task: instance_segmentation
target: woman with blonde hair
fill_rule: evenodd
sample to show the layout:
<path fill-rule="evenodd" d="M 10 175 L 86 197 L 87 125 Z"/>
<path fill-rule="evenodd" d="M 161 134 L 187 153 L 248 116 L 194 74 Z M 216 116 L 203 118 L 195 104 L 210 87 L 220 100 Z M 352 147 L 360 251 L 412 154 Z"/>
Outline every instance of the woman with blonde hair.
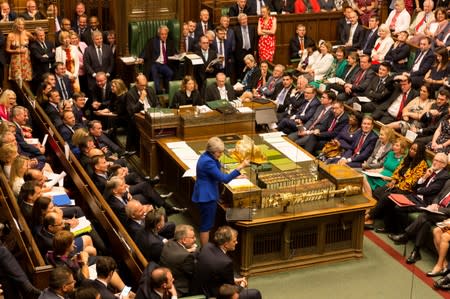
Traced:
<path fill-rule="evenodd" d="M 378 139 L 373 152 L 371 156 L 364 162 L 363 161 L 362 167 L 364 170 L 371 169 L 381 168 L 383 165 L 386 158 L 387 153 L 392 149 L 392 145 L 395 140 L 395 134 L 394 130 L 384 125 L 380 130 L 379 138 Z"/>
<path fill-rule="evenodd" d="M 261 16 L 258 21 L 258 25 L 257 32 L 259 36 L 258 49 L 260 61 L 266 60 L 272 63 L 275 52 L 276 37 L 275 35 L 277 27 L 277 21 L 276 17 L 270 15 L 270 9 L 266 6 L 261 7 Z"/>
<path fill-rule="evenodd" d="M 169 108 L 177 108 L 183 105 L 192 105 L 196 106 L 198 105 L 202 105 L 203 103 L 200 97 L 200 93 L 199 93 L 197 84 L 194 78 L 190 76 L 185 76 L 181 83 L 180 89 L 174 95 L 171 103 Z"/>
<path fill-rule="evenodd" d="M 20 155 L 16 157 L 12 163 L 10 173 L 9 183 L 16 197 L 19 195 L 21 187 L 25 183 L 24 178 L 23 178 L 26 172 L 29 167 L 29 158 L 25 156 L 20 156 Z"/>
<path fill-rule="evenodd" d="M 0 99 L 0 118 L 3 120 L 9 120 L 11 109 L 17 104 L 16 101 L 16 95 L 13 90 L 7 89 L 1 94 Z"/>
<path fill-rule="evenodd" d="M 13 23 L 12 30 L 8 35 L 5 49 L 8 54 L 10 54 L 9 77 L 9 80 L 17 81 L 21 85 L 25 81 L 32 81 L 32 68 L 29 48 L 28 48 L 30 40 L 34 40 L 33 35 L 29 31 L 25 30 L 25 21 L 22 17 L 18 17 Z"/>
<path fill-rule="evenodd" d="M 1 163 L 6 176 L 9 180 L 10 177 L 11 167 L 14 160 L 18 155 L 17 144 L 9 143 L 5 144 L 3 144 L 0 148 L 0 163 Z"/>
<path fill-rule="evenodd" d="M 127 94 L 128 90 L 123 80 L 121 79 L 113 79 L 111 82 L 111 88 L 112 96 L 110 104 L 110 111 L 118 116 L 108 119 L 113 123 L 108 126 L 113 129 L 112 133 L 114 136 L 118 127 L 128 128 L 128 122 L 129 118 L 126 105 L 127 98 Z"/>
<path fill-rule="evenodd" d="M 378 30 L 378 34 L 379 38 L 375 41 L 374 47 L 371 54 L 372 64 L 379 64 L 384 61 L 384 59 L 391 47 L 394 43 L 394 41 L 391 36 L 391 33 L 388 26 L 385 24 L 381 24 Z"/>
<path fill-rule="evenodd" d="M 71 30 L 70 32 L 69 30 L 70 40 L 70 44 L 75 47 L 76 47 L 77 51 L 78 61 L 79 59 L 78 77 L 80 85 L 80 89 L 84 91 L 86 91 L 88 87 L 86 73 L 84 67 L 84 62 L 83 58 L 85 50 L 88 46 L 85 42 L 81 41 L 79 35 L 75 31 Z"/>
<path fill-rule="evenodd" d="M 57 47 L 55 51 L 55 62 L 62 62 L 66 67 L 66 74 L 72 83 L 74 92 L 80 92 L 80 87 L 78 78 L 79 72 L 79 60 L 78 51 L 77 47 L 71 45 L 71 41 L 69 32 L 62 31 L 59 36 L 59 40 L 62 46 Z"/>

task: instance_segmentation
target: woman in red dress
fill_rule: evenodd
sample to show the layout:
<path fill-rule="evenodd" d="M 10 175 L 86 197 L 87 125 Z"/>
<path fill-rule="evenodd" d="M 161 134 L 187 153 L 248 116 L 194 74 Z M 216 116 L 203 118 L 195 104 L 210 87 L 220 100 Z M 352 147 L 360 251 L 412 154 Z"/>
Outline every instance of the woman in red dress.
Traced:
<path fill-rule="evenodd" d="M 276 17 L 270 15 L 270 11 L 268 7 L 265 6 L 261 8 L 261 12 L 262 16 L 259 18 L 258 25 L 258 35 L 260 36 L 258 46 L 260 62 L 265 60 L 273 62 L 273 58 L 275 51 L 275 43 L 276 39 L 275 35 L 277 26 Z"/>

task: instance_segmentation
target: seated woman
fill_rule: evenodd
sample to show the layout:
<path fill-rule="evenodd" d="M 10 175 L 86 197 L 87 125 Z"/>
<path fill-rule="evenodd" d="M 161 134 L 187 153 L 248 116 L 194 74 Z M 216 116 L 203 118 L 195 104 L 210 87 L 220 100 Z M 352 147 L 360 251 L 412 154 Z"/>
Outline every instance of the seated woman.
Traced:
<path fill-rule="evenodd" d="M 383 167 L 367 169 L 366 172 L 377 174 L 381 174 L 381 177 L 374 176 L 364 175 L 363 184 L 363 190 L 365 194 L 372 197 L 372 191 L 381 186 L 383 186 L 390 181 L 393 173 L 400 163 L 404 156 L 406 152 L 408 144 L 404 139 L 398 138 L 394 143 L 391 150 L 387 153 L 382 166 Z M 372 221 L 368 221 L 369 224 Z"/>
<path fill-rule="evenodd" d="M 376 144 L 373 152 L 367 160 L 363 162 L 362 167 L 363 170 L 374 169 L 382 168 L 388 152 L 392 149 L 392 145 L 395 140 L 395 132 L 391 129 L 385 126 L 383 126 L 380 130 L 379 138 Z"/>
<path fill-rule="evenodd" d="M 240 81 L 241 85 L 239 86 L 235 86 L 234 88 L 238 95 L 244 92 L 251 92 L 257 86 L 259 78 L 261 77 L 261 72 L 253 55 L 247 54 L 244 58 L 245 67 L 242 76 L 242 80 Z"/>
<path fill-rule="evenodd" d="M 115 136 L 117 128 L 120 127 L 127 129 L 128 127 L 129 116 L 127 110 L 127 94 L 128 90 L 123 80 L 121 79 L 113 79 L 111 82 L 111 89 L 112 95 L 110 107 L 111 112 L 117 115 L 116 117 L 107 119 L 112 121 L 112 124 L 108 125 L 108 127 L 113 129 L 112 135 Z"/>
<path fill-rule="evenodd" d="M 450 153 L 450 114 L 439 124 L 439 125 L 437 129 L 433 135 L 432 141 L 428 144 L 427 143 L 427 148 L 431 150 L 436 153 L 441 152 L 448 154 Z M 449 107 L 449 111 L 450 113 L 450 108 Z"/>
<path fill-rule="evenodd" d="M 170 108 L 178 109 L 181 105 L 194 105 L 192 106 L 202 105 L 203 103 L 200 97 L 200 93 L 199 93 L 197 84 L 192 76 L 185 76 L 181 83 L 180 90 L 174 94 Z"/>
<path fill-rule="evenodd" d="M 0 119 L 3 120 L 9 120 L 11 111 L 12 108 L 17 105 L 16 100 L 16 95 L 13 90 L 7 89 L 1 94 L 0 99 Z"/>
<path fill-rule="evenodd" d="M 376 188 L 373 192 L 374 198 L 378 201 L 375 207 L 366 214 L 365 220 L 365 224 L 373 225 L 373 219 L 383 218 L 388 219 L 388 213 L 393 211 L 395 205 L 389 198 L 390 193 L 396 193 L 405 194 L 413 192 L 413 188 L 418 181 L 425 173 L 428 167 L 425 155 L 425 147 L 423 143 L 418 142 L 414 142 L 411 146 L 407 155 L 395 170 L 391 177 L 391 181 L 383 186 Z M 378 229 L 379 232 L 385 232 L 393 230 L 393 223 L 385 223 L 385 229 Z"/>
<path fill-rule="evenodd" d="M 319 41 L 319 54 L 315 60 L 313 61 L 310 60 L 307 67 L 299 71 L 304 74 L 304 76 L 310 81 L 314 81 L 322 80 L 324 76 L 332 66 L 334 59 L 333 55 L 331 53 L 332 47 L 330 42 Z"/>
<path fill-rule="evenodd" d="M 300 74 L 304 74 L 306 69 L 310 63 L 312 64 L 318 58 L 320 54 L 315 44 L 310 44 L 305 46 L 305 48 L 301 54 L 299 52 L 299 59 L 300 59 L 296 69 Z"/>
<path fill-rule="evenodd" d="M 402 120 L 393 122 L 386 125 L 386 126 L 399 131 L 404 135 L 412 126 L 417 129 L 421 129 L 422 125 L 420 121 L 423 115 L 429 111 L 433 102 L 430 98 L 430 84 L 425 84 L 421 86 L 419 96 L 415 98 L 411 101 L 403 108 L 402 113 Z"/>
<path fill-rule="evenodd" d="M 20 190 L 25 181 L 24 180 L 24 176 L 29 166 L 29 158 L 25 156 L 20 156 L 19 154 L 14 160 L 11 167 L 9 182 L 14 194 L 17 198 L 18 194 L 19 196 Z"/>
<path fill-rule="evenodd" d="M 430 84 L 430 94 L 433 99 L 435 94 L 443 85 L 446 81 L 448 77 L 450 65 L 448 62 L 448 52 L 447 48 L 443 47 L 438 47 L 440 48 L 435 49 L 434 53 L 436 58 L 435 63 L 432 67 L 426 74 L 424 78 L 424 82 Z"/>
<path fill-rule="evenodd" d="M 89 266 L 95 264 L 96 257 L 90 257 L 86 251 L 82 251 L 76 254 L 76 248 L 74 240 L 74 236 L 70 231 L 62 230 L 55 234 L 53 241 L 53 250 L 47 253 L 46 257 L 49 263 L 54 266 L 66 266 L 71 270 L 78 285 L 84 280 L 90 278 L 89 270 Z M 125 286 L 125 285 L 117 272 L 114 272 L 110 282 L 111 286 L 118 290 L 122 290 Z"/>
<path fill-rule="evenodd" d="M 341 46 L 336 49 L 336 51 L 334 55 L 334 60 L 331 66 L 321 80 L 311 82 L 309 83 L 317 89 L 319 88 L 321 83 L 327 84 L 329 78 L 343 78 L 347 64 L 347 60 L 345 58 L 345 48 Z"/>
<path fill-rule="evenodd" d="M 384 61 L 386 55 L 394 43 L 394 41 L 391 36 L 390 30 L 386 24 L 382 24 L 379 26 L 378 33 L 379 37 L 376 41 L 373 49 L 371 54 L 372 64 L 379 64 Z"/>
<path fill-rule="evenodd" d="M 406 41 L 408 37 L 408 32 L 402 31 L 397 35 L 397 39 L 386 54 L 384 58 L 385 61 L 390 63 L 392 67 L 392 73 L 402 73 L 408 71 L 408 61 L 410 53 L 410 49 Z"/>
<path fill-rule="evenodd" d="M 261 96 L 258 91 L 259 90 L 264 86 L 265 86 L 270 76 L 268 72 L 269 66 L 267 61 L 262 61 L 260 64 L 259 68 L 260 70 L 260 77 L 259 77 L 255 88 L 253 88 L 252 92 L 254 97 L 259 97 Z"/>
<path fill-rule="evenodd" d="M 350 82 L 354 75 L 358 72 L 359 68 L 359 57 L 357 53 L 358 52 L 350 52 L 347 56 L 347 60 L 346 58 L 347 63 L 345 69 L 343 70 L 342 77 L 335 76 L 337 77 L 341 79 L 342 79 L 342 81 L 338 80 L 337 82 L 335 78 L 328 78 L 325 82 L 327 85 L 327 89 L 329 90 L 333 89 L 339 92 L 344 92 L 344 84 Z"/>
<path fill-rule="evenodd" d="M 12 143 L 5 143 L 7 144 L 3 144 L 0 148 L 0 163 L 7 178 L 9 179 L 10 177 L 11 170 L 12 164 L 15 159 L 18 155 L 18 150 L 16 145 Z"/>
<path fill-rule="evenodd" d="M 445 39 L 446 34 L 447 35 L 445 31 L 446 29 L 448 34 L 448 24 L 449 24 L 447 16 L 446 8 L 442 7 L 438 7 L 434 12 L 435 16 L 435 21 L 431 23 L 426 27 L 424 31 L 425 35 L 431 38 L 433 42 L 434 43 L 438 46 L 445 46 L 442 41 L 441 41 L 437 38 L 443 35 Z"/>

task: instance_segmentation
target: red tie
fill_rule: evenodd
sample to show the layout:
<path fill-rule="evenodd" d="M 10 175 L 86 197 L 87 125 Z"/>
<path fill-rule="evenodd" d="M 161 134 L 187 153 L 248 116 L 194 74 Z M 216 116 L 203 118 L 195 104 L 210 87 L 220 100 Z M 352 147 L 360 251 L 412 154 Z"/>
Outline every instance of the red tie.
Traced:
<path fill-rule="evenodd" d="M 357 146 L 354 151 L 354 155 L 360 154 L 359 153 L 362 147 L 365 140 L 366 134 L 367 133 L 363 133 L 360 138 L 358 143 Z"/>
<path fill-rule="evenodd" d="M 426 16 L 425 14 L 424 16 L 420 22 L 419 22 L 415 28 L 415 31 L 418 31 L 420 27 L 421 27 L 425 20 Z"/>
<path fill-rule="evenodd" d="M 450 202 L 450 191 L 439 203 L 440 206 L 445 208 L 446 207 L 447 207 Z"/>
<path fill-rule="evenodd" d="M 162 46 L 163 62 L 165 64 L 167 64 L 167 55 L 165 43 L 166 42 L 162 41 Z"/>
<path fill-rule="evenodd" d="M 403 95 L 400 105 L 398 113 L 396 118 L 398 119 L 396 120 L 400 120 L 402 116 L 402 111 L 405 105 L 407 94 L 408 93 L 403 93 Z"/>
<path fill-rule="evenodd" d="M 365 73 L 365 70 L 360 70 L 360 71 L 356 79 L 353 84 L 353 85 L 358 86 L 363 77 Z"/>
<path fill-rule="evenodd" d="M 203 30 L 203 32 L 205 35 L 208 29 L 207 25 L 205 24 L 204 23 Z"/>
<path fill-rule="evenodd" d="M 337 122 L 337 118 L 335 117 L 332 122 L 330 128 L 329 126 L 328 132 L 332 132 L 335 127 Z"/>

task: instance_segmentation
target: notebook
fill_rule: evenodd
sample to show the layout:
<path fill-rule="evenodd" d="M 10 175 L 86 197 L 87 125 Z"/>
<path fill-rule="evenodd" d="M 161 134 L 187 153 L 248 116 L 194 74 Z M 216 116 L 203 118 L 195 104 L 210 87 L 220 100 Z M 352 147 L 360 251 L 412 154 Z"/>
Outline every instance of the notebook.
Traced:
<path fill-rule="evenodd" d="M 415 206 L 416 204 L 409 200 L 405 195 L 401 194 L 392 194 L 388 197 L 393 201 L 399 206 L 402 207 L 411 206 Z"/>

